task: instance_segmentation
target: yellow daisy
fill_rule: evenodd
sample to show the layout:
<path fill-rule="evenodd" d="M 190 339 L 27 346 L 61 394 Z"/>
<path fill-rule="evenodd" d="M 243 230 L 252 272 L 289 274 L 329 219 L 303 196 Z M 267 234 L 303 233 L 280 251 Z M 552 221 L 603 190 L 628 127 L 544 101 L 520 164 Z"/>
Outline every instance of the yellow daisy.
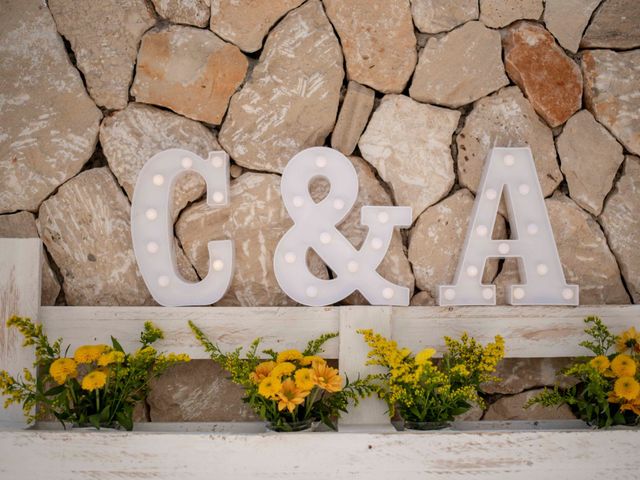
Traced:
<path fill-rule="evenodd" d="M 314 363 L 312 371 L 312 377 L 315 383 L 321 388 L 329 392 L 339 392 L 342 388 L 342 379 L 338 374 L 338 370 L 327 365 Z"/>
<path fill-rule="evenodd" d="M 610 364 L 610 363 L 607 357 L 603 355 L 599 355 L 594 358 L 589 362 L 591 366 L 595 368 L 598 371 L 602 373 L 603 372 L 609 368 Z"/>
<path fill-rule="evenodd" d="M 629 356 L 625 354 L 618 354 L 611 362 L 611 369 L 616 377 L 633 377 L 636 372 L 636 365 L 634 360 Z"/>
<path fill-rule="evenodd" d="M 100 366 L 107 366 L 114 363 L 121 363 L 124 361 L 125 355 L 123 352 L 117 351 L 113 351 L 106 353 L 104 353 L 98 358 L 97 363 Z"/>
<path fill-rule="evenodd" d="M 290 375 L 296 368 L 294 364 L 287 362 L 283 362 L 285 363 L 281 363 L 274 367 L 269 376 L 280 378 L 284 376 Z"/>
<path fill-rule="evenodd" d="M 301 352 L 295 349 L 289 349 L 291 350 L 286 350 L 279 353 L 277 357 L 277 362 L 279 363 L 291 361 L 299 361 L 303 359 L 303 356 Z"/>
<path fill-rule="evenodd" d="M 640 354 L 640 332 L 637 332 L 633 326 L 626 331 L 621 334 L 618 338 L 616 346 L 618 352 L 624 352 L 628 349 Z"/>
<path fill-rule="evenodd" d="M 298 388 L 293 380 L 288 379 L 283 382 L 281 391 L 277 393 L 278 405 L 278 410 L 281 411 L 286 408 L 289 412 L 293 412 L 297 406 L 303 403 L 306 396 L 308 396 L 310 392 Z"/>
<path fill-rule="evenodd" d="M 318 363 L 325 364 L 326 362 L 323 358 L 319 356 L 314 355 L 312 356 L 304 356 L 298 363 L 302 366 L 309 366 L 313 364 L 314 363 Z"/>
<path fill-rule="evenodd" d="M 258 390 L 259 394 L 266 398 L 271 399 L 275 399 L 276 395 L 282 388 L 282 384 L 279 378 L 269 376 L 262 380 L 260 384 Z"/>
<path fill-rule="evenodd" d="M 295 372 L 295 383 L 297 387 L 303 390 L 311 390 L 315 385 L 313 378 L 313 373 L 311 369 L 307 368 L 301 368 Z"/>
<path fill-rule="evenodd" d="M 78 373 L 77 370 L 77 363 L 73 359 L 67 358 L 61 358 L 54 361 L 50 366 L 49 373 L 58 384 L 63 384 L 69 378 L 76 378 Z"/>
<path fill-rule="evenodd" d="M 640 384 L 632 377 L 628 376 L 624 376 L 617 379 L 614 385 L 614 391 L 616 396 L 628 400 L 635 400 L 639 396 L 640 392 Z"/>
<path fill-rule="evenodd" d="M 277 364 L 273 361 L 266 361 L 257 365 L 254 371 L 250 375 L 250 379 L 255 383 L 259 383 L 271 373 L 274 368 Z"/>
<path fill-rule="evenodd" d="M 427 362 L 436 352 L 436 350 L 432 348 L 427 348 L 418 353 L 415 357 L 415 363 L 419 365 L 423 365 L 427 363 Z"/>
<path fill-rule="evenodd" d="M 107 376 L 105 372 L 99 370 L 95 370 L 87 374 L 83 379 L 81 385 L 83 390 L 92 391 L 104 387 L 106 383 Z"/>
<path fill-rule="evenodd" d="M 88 345 L 82 346 L 77 349 L 74 354 L 74 358 L 77 363 L 82 364 L 90 363 L 98 360 L 98 358 L 110 348 L 106 345 L 99 344 L 101 345 Z"/>

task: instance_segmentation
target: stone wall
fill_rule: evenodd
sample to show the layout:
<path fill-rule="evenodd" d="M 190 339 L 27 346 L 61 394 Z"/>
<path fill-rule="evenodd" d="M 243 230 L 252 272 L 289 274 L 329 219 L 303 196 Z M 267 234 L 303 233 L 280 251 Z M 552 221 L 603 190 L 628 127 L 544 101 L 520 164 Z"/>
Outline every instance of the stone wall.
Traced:
<path fill-rule="evenodd" d="M 219 305 L 249 306 L 294 304 L 277 286 L 270 257 L 280 236 L 292 225 L 278 193 L 279 175 L 293 153 L 310 146 L 329 145 L 350 156 L 360 179 L 359 203 L 339 229 L 358 247 L 367 233 L 358 222 L 361 204 L 413 206 L 413 228 L 396 235 L 379 272 L 413 290 L 412 305 L 433 305 L 437 286 L 452 280 L 485 157 L 491 146 L 531 146 L 567 280 L 580 285 L 583 304 L 620 304 L 640 301 L 640 4 L 635 0 L 423 0 L 104 0 L 97 2 L 63 0 L 0 0 L 0 236 L 40 236 L 47 252 L 43 286 L 43 303 L 63 305 L 153 305 L 138 271 L 129 236 L 129 207 L 137 172 L 152 154 L 170 147 L 184 147 L 204 156 L 210 149 L 226 149 L 232 160 L 231 207 L 213 210 L 206 208 L 203 182 L 197 175 L 180 180 L 174 202 L 176 246 L 182 276 L 193 281 L 207 274 L 207 241 L 234 238 L 238 262 L 232 287 Z M 224 420 L 249 416 L 239 404 L 239 395 L 209 361 L 197 361 L 159 380 L 148 403 L 151 420 Z M 486 387 L 493 404 L 484 418 L 518 418 L 523 401 L 538 387 L 555 382 L 554 370 L 565 360 L 505 361 L 501 386 Z M 514 263 L 490 262 L 483 276 L 501 287 L 518 279 Z M 315 274 L 327 277 L 328 268 L 314 255 L 309 260 Z M 497 238 L 509 236 L 508 221 L 500 216 L 494 234 Z M 567 411 L 529 412 L 536 417 L 567 415 Z M 351 295 L 344 304 L 363 303 L 361 295 Z M 321 196 L 327 185 L 315 185 L 314 194 Z"/>

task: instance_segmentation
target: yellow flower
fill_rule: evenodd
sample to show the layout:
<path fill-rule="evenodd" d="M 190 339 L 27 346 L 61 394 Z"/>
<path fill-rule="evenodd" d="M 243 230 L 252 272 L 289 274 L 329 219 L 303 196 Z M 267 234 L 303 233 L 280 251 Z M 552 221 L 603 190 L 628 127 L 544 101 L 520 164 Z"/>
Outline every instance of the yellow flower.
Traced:
<path fill-rule="evenodd" d="M 49 373 L 58 384 L 63 384 L 69 378 L 76 378 L 78 373 L 77 370 L 77 366 L 76 362 L 72 359 L 68 358 L 61 358 L 54 361 L 50 366 Z"/>
<path fill-rule="evenodd" d="M 624 376 L 617 379 L 614 385 L 614 389 L 615 395 L 621 398 L 628 400 L 633 400 L 640 395 L 640 384 L 632 377 L 628 376 Z"/>
<path fill-rule="evenodd" d="M 623 412 L 627 410 L 630 410 L 637 415 L 640 416 L 640 397 L 636 397 L 636 398 L 628 402 L 621 405 L 620 410 L 621 411 Z"/>
<path fill-rule="evenodd" d="M 303 390 L 311 390 L 315 385 L 313 378 L 313 373 L 311 369 L 307 368 L 302 368 L 295 372 L 295 383 L 297 387 Z"/>
<path fill-rule="evenodd" d="M 287 408 L 289 412 L 293 412 L 297 406 L 303 403 L 306 396 L 308 396 L 310 392 L 307 390 L 302 390 L 298 388 L 293 380 L 288 379 L 283 382 L 281 391 L 277 393 L 278 405 L 278 410 L 281 411 Z"/>
<path fill-rule="evenodd" d="M 257 365 L 255 371 L 250 374 L 250 379 L 255 383 L 259 383 L 271 373 L 273 369 L 276 365 L 276 362 L 272 361 L 267 361 L 261 363 Z"/>
<path fill-rule="evenodd" d="M 114 363 L 121 363 L 124 361 L 125 355 L 123 352 L 117 351 L 112 351 L 107 353 L 103 353 L 98 359 L 97 364 L 100 366 L 107 366 Z"/>
<path fill-rule="evenodd" d="M 304 356 L 298 363 L 302 366 L 309 366 L 317 362 L 323 364 L 327 362 L 320 356 L 312 355 L 314 356 Z"/>
<path fill-rule="evenodd" d="M 457 374 L 463 377 L 466 377 L 470 375 L 470 373 L 466 366 L 463 364 L 457 364 L 459 365 L 455 365 L 451 370 L 452 375 L 453 374 Z"/>
<path fill-rule="evenodd" d="M 296 368 L 294 364 L 287 362 L 283 362 L 285 363 L 281 363 L 274 367 L 269 375 L 277 378 L 281 378 L 282 376 L 286 376 L 291 374 Z"/>
<path fill-rule="evenodd" d="M 339 392 L 342 388 L 342 379 L 338 374 L 338 370 L 325 364 L 313 363 L 312 378 L 316 385 L 329 392 Z"/>
<path fill-rule="evenodd" d="M 104 387 L 106 383 L 107 376 L 105 372 L 98 370 L 96 370 L 89 373 L 83 378 L 81 386 L 83 390 L 92 391 Z"/>
<path fill-rule="evenodd" d="M 588 363 L 598 371 L 602 373 L 603 372 L 610 366 L 610 363 L 607 357 L 603 355 L 599 355 L 592 359 L 592 360 Z"/>
<path fill-rule="evenodd" d="M 611 369 L 616 377 L 633 377 L 636 372 L 636 365 L 634 361 L 630 356 L 623 354 L 619 354 L 612 360 L 611 365 Z"/>
<path fill-rule="evenodd" d="M 269 376 L 262 380 L 260 384 L 258 390 L 259 394 L 266 398 L 270 399 L 274 399 L 276 395 L 282 388 L 282 384 L 279 378 Z"/>
<path fill-rule="evenodd" d="M 436 350 L 432 348 L 427 348 L 418 353 L 415 357 L 415 363 L 419 365 L 423 365 L 427 363 L 427 362 L 436 352 Z"/>
<path fill-rule="evenodd" d="M 104 352 L 108 350 L 109 346 L 100 344 L 101 345 L 88 345 L 82 346 L 77 349 L 74 354 L 74 358 L 77 363 L 82 364 L 90 363 L 96 361 Z"/>
<path fill-rule="evenodd" d="M 640 353 L 640 332 L 636 332 L 635 328 L 631 327 L 626 331 L 619 336 L 617 341 L 616 346 L 618 352 L 624 352 L 628 349 L 635 351 L 636 353 Z"/>
<path fill-rule="evenodd" d="M 303 356 L 301 352 L 295 349 L 289 349 L 291 350 L 286 350 L 279 353 L 277 357 L 277 362 L 279 363 L 291 361 L 298 361 L 303 359 Z"/>

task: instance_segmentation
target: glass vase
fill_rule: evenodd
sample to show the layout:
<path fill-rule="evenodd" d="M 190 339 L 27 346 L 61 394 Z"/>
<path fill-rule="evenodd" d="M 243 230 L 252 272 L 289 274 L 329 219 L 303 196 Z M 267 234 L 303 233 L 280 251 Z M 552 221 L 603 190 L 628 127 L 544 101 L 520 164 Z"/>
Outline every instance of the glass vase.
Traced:
<path fill-rule="evenodd" d="M 267 431 L 278 432 L 294 432 L 313 431 L 315 427 L 313 419 L 301 420 L 303 421 L 281 423 L 267 422 L 266 427 Z"/>

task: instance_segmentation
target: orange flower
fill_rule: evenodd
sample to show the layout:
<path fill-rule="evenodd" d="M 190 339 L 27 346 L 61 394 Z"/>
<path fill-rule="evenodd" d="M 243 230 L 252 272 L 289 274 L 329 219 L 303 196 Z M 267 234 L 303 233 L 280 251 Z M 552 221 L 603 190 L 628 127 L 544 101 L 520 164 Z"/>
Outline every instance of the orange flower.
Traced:
<path fill-rule="evenodd" d="M 273 369 L 276 365 L 276 362 L 272 361 L 266 361 L 257 365 L 255 371 L 250 374 L 250 379 L 255 383 L 259 383 L 270 374 Z"/>
<path fill-rule="evenodd" d="M 337 369 L 330 367 L 327 364 L 313 363 L 312 372 L 312 377 L 317 386 L 329 392 L 339 392 L 342 388 L 342 380 Z"/>
<path fill-rule="evenodd" d="M 616 346 L 618 352 L 624 352 L 628 349 L 640 354 L 640 333 L 636 331 L 633 326 L 626 331 L 621 334 L 618 338 Z"/>
<path fill-rule="evenodd" d="M 280 412 L 286 408 L 289 412 L 293 412 L 297 406 L 304 402 L 305 397 L 309 395 L 310 391 L 302 390 L 298 388 L 293 380 L 287 379 L 282 384 L 282 388 L 277 394 L 277 399 L 279 400 L 278 409 Z"/>

